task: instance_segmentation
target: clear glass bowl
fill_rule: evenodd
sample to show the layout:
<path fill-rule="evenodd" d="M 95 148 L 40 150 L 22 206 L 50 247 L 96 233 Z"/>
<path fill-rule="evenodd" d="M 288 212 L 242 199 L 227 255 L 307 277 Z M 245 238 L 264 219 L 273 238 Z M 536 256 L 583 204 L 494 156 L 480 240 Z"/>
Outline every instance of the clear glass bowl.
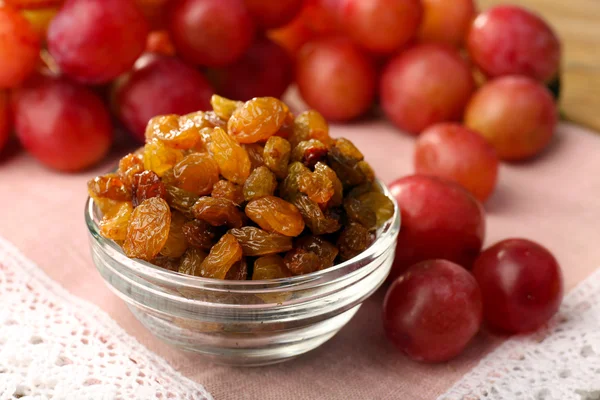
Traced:
<path fill-rule="evenodd" d="M 257 366 L 285 361 L 317 347 L 335 335 L 355 314 L 363 301 L 383 283 L 389 273 L 393 259 L 400 225 L 400 213 L 396 203 L 393 217 L 377 231 L 377 238 L 371 247 L 353 259 L 318 272 L 289 278 L 265 281 L 228 281 L 190 276 L 170 271 L 140 260 L 127 258 L 116 243 L 100 236 L 98 224 L 102 214 L 89 198 L 84 213 L 89 230 L 92 256 L 96 267 L 111 289 L 124 300 L 135 317 L 158 338 L 180 349 L 201 354 L 218 363 L 242 366 Z M 387 188 L 380 183 L 386 195 L 393 200 Z"/>

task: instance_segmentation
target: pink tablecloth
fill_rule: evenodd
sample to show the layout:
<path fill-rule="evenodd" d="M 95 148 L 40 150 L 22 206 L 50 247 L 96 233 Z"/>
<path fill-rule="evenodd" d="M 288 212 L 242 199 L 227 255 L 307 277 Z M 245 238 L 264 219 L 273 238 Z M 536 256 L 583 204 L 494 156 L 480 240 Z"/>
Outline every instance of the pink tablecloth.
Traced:
<path fill-rule="evenodd" d="M 366 302 L 357 315 L 339 334 L 317 350 L 288 363 L 256 369 L 237 369 L 211 365 L 194 356 L 176 351 L 153 338 L 134 318 L 119 299 L 108 290 L 93 265 L 89 253 L 83 214 L 87 179 L 109 167 L 108 162 L 92 171 L 75 175 L 65 175 L 46 170 L 24 153 L 0 159 L 0 235 L 8 239 L 71 292 L 98 305 L 106 311 L 125 329 L 187 376 L 202 383 L 218 400 L 237 399 L 431 399 L 442 393 L 466 372 L 501 339 L 481 333 L 461 357 L 449 363 L 433 366 L 414 363 L 401 356 L 384 338 L 380 318 L 381 292 Z M 498 189 L 486 206 L 488 213 L 488 244 L 503 238 L 519 236 L 536 240 L 553 250 L 564 269 L 566 288 L 570 289 L 600 265 L 597 224 L 600 219 L 600 156 L 600 137 L 575 126 L 564 124 L 558 129 L 556 141 L 542 156 L 530 162 L 502 167 Z M 401 134 L 383 121 L 332 127 L 332 135 L 348 137 L 357 143 L 382 179 L 387 182 L 412 171 L 412 138 Z"/>

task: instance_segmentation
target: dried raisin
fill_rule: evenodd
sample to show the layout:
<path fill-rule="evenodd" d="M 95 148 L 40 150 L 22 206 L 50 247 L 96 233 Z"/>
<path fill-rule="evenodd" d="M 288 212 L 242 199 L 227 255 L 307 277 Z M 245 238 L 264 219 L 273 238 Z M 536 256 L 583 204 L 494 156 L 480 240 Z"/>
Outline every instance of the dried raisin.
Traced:
<path fill-rule="evenodd" d="M 265 145 L 263 154 L 264 158 L 264 164 L 280 179 L 286 178 L 287 170 L 291 155 L 291 145 L 286 139 L 276 136 L 272 136 L 267 141 Z"/>
<path fill-rule="evenodd" d="M 224 121 L 228 121 L 232 115 L 235 110 L 243 105 L 244 103 L 240 101 L 236 101 L 225 98 L 215 94 L 213 94 L 210 101 L 214 111 L 217 116 Z"/>
<path fill-rule="evenodd" d="M 127 228 L 133 211 L 132 203 L 126 202 L 120 202 L 117 207 L 115 207 L 107 213 L 104 214 L 103 219 L 99 224 L 101 234 L 106 238 L 118 241 L 122 241 L 126 239 Z"/>
<path fill-rule="evenodd" d="M 127 187 L 131 187 L 133 183 L 133 177 L 144 170 L 143 156 L 141 155 L 130 153 L 125 156 L 120 160 L 118 168 L 118 174 L 121 179 Z"/>
<path fill-rule="evenodd" d="M 327 177 L 332 183 L 333 189 L 333 194 L 327 204 L 327 207 L 333 207 L 341 205 L 343 201 L 343 186 L 337 175 L 334 170 L 324 163 L 318 162 L 315 166 L 314 170 L 314 174 Z"/>
<path fill-rule="evenodd" d="M 224 279 L 231 268 L 242 259 L 243 253 L 241 246 L 233 235 L 229 234 L 225 234 L 211 249 L 208 256 L 205 258 L 200 267 L 200 275 L 204 277 L 220 279 Z"/>
<path fill-rule="evenodd" d="M 182 228 L 182 232 L 187 243 L 190 246 L 207 250 L 211 248 L 217 240 L 217 232 L 213 226 L 204 221 L 198 220 L 194 220 L 185 223 Z"/>
<path fill-rule="evenodd" d="M 340 253 L 340 260 L 345 261 L 350 259 L 361 253 L 369 247 L 373 240 L 373 236 L 370 231 L 359 223 L 350 223 L 343 229 L 337 242 Z"/>
<path fill-rule="evenodd" d="M 297 236 L 303 231 L 305 224 L 299 211 L 296 206 L 277 197 L 271 196 L 268 196 L 253 200 L 246 205 L 245 211 L 247 216 L 262 228 L 270 232 L 275 232 L 287 236 Z"/>
<path fill-rule="evenodd" d="M 171 219 L 169 233 L 166 241 L 160 252 L 161 255 L 177 258 L 183 254 L 189 245 L 186 240 L 182 229 L 187 220 L 183 214 L 177 211 L 173 211 L 171 214 Z"/>
<path fill-rule="evenodd" d="M 173 208 L 187 215 L 191 215 L 191 208 L 196 202 L 199 198 L 199 196 L 193 193 L 188 192 L 182 189 L 172 185 L 165 185 L 166 195 L 165 197 L 169 205 Z"/>
<path fill-rule="evenodd" d="M 189 192 L 202 196 L 210 194 L 214 185 L 219 179 L 219 167 L 210 155 L 205 153 L 193 153 L 186 156 L 174 166 L 173 171 L 175 181 L 177 186 Z"/>
<path fill-rule="evenodd" d="M 181 258 L 178 270 L 178 272 L 185 274 L 196 276 L 201 276 L 201 267 L 202 263 L 206 258 L 208 254 L 202 250 L 197 248 L 192 248 L 187 249 Z"/>
<path fill-rule="evenodd" d="M 323 161 L 326 159 L 328 152 L 327 146 L 326 146 L 321 142 L 315 139 L 311 139 L 309 140 L 300 142 L 293 150 L 291 156 L 291 160 L 294 162 L 302 162 L 306 167 L 313 168 L 317 162 Z"/>
<path fill-rule="evenodd" d="M 301 194 L 294 196 L 293 204 L 298 208 L 306 224 L 315 236 L 335 232 L 339 230 L 341 226 L 338 218 L 334 218 L 334 214 L 325 214 L 318 205 L 307 196 L 308 195 Z"/>
<path fill-rule="evenodd" d="M 222 198 L 200 197 L 192 208 L 192 212 L 195 218 L 206 221 L 211 225 L 216 226 L 226 225 L 231 228 L 240 228 L 243 224 L 243 214 L 231 201 Z"/>
<path fill-rule="evenodd" d="M 240 107 L 235 110 L 228 122 L 228 132 L 236 138 L 239 143 L 253 143 L 265 140 L 274 135 L 280 129 L 287 117 L 287 107 L 278 99 L 271 97 L 262 97 L 252 99 L 246 102 Z"/>
<path fill-rule="evenodd" d="M 277 180 L 274 174 L 266 166 L 261 166 L 252 172 L 244 184 L 243 189 L 243 193 L 245 201 L 251 201 L 251 200 L 266 196 L 272 196 L 277 188 Z"/>
<path fill-rule="evenodd" d="M 169 233 L 171 217 L 171 213 L 168 204 L 164 199 L 157 197 L 152 197 L 142 202 L 139 206 L 135 208 L 128 224 L 125 241 L 123 245 L 123 250 L 128 257 L 135 258 L 139 258 L 148 261 L 152 260 L 160 251 L 163 247 L 167 239 Z"/>
<path fill-rule="evenodd" d="M 228 232 L 236 237 L 243 250 L 244 256 L 256 256 L 272 254 L 284 252 L 290 250 L 292 247 L 292 238 L 279 234 L 266 231 L 255 227 L 246 226 L 238 229 L 232 229 Z"/>
<path fill-rule="evenodd" d="M 245 257 L 242 257 L 242 259 L 234 264 L 227 272 L 224 279 L 227 280 L 246 280 L 248 274 L 247 263 Z"/>
<path fill-rule="evenodd" d="M 119 201 L 127 201 L 131 199 L 131 192 L 120 177 L 115 174 L 108 174 L 100 176 L 88 181 L 88 192 L 91 197 L 95 199 L 101 198 Z"/>
<path fill-rule="evenodd" d="M 280 279 L 290 277 L 291 273 L 286 267 L 282 258 L 277 255 L 267 255 L 259 258 L 255 260 L 253 269 L 252 280 L 259 280 Z"/>
<path fill-rule="evenodd" d="M 301 141 L 305 141 L 311 139 L 317 139 L 328 147 L 332 144 L 332 140 L 329 135 L 329 128 L 326 120 L 320 113 L 314 110 L 309 110 L 304 112 L 303 112 L 296 117 L 293 124 L 293 135 L 290 141 L 293 141 L 293 146 L 296 147 Z"/>
<path fill-rule="evenodd" d="M 321 173 L 309 172 L 298 176 L 298 185 L 299 191 L 306 194 L 313 201 L 321 205 L 323 205 L 329 201 L 334 194 L 333 182 L 325 175 Z"/>
<path fill-rule="evenodd" d="M 186 118 L 181 118 L 177 115 L 173 114 L 159 116 L 153 117 L 148 123 L 146 129 L 146 140 L 158 139 L 166 145 L 173 148 L 180 149 L 190 149 L 194 147 L 200 138 L 199 135 L 199 130 L 192 119 Z"/>
<path fill-rule="evenodd" d="M 250 144 L 243 144 L 242 146 L 247 152 L 251 162 L 251 171 L 265 164 L 264 157 L 263 152 L 264 154 L 264 146 L 258 143 L 252 143 Z"/>
<path fill-rule="evenodd" d="M 165 172 L 169 170 L 183 158 L 183 153 L 181 150 L 168 147 L 161 141 L 156 139 L 147 143 L 144 147 L 144 169 L 155 172 L 159 177 L 164 175 Z"/>
<path fill-rule="evenodd" d="M 132 204 L 135 208 L 145 200 L 154 197 L 166 198 L 166 190 L 165 186 L 156 173 L 149 171 L 144 171 L 133 176 L 132 193 Z"/>
<path fill-rule="evenodd" d="M 236 141 L 221 128 L 214 128 L 211 134 L 211 141 L 209 145 L 209 150 L 219 167 L 222 176 L 231 181 L 238 184 L 243 184 L 250 174 L 251 163 L 248 154 L 244 148 L 239 145 Z"/>
<path fill-rule="evenodd" d="M 223 198 L 229 200 L 238 206 L 244 202 L 244 198 L 243 187 L 227 180 L 219 180 L 213 187 L 211 195 L 214 198 Z"/>

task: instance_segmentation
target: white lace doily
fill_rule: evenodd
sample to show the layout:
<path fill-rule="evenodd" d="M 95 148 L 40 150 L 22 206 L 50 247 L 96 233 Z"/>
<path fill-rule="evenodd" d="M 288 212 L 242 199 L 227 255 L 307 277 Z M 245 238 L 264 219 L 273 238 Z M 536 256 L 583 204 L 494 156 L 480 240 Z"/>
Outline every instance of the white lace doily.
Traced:
<path fill-rule="evenodd" d="M 481 361 L 477 366 L 437 400 L 600 400 L 600 269 L 593 274 L 571 291 L 562 304 L 560 312 L 551 320 L 547 327 L 533 334 L 517 336 L 505 342 Z"/>
<path fill-rule="evenodd" d="M 44 272 L 18 252 L 11 244 L 0 238 L 0 399 L 43 400 L 48 399 L 59 400 L 139 400 L 160 399 L 211 400 L 211 396 L 202 386 L 184 377 L 173 369 L 162 359 L 148 350 L 125 332 L 105 313 L 96 306 L 76 298 L 46 276 Z"/>

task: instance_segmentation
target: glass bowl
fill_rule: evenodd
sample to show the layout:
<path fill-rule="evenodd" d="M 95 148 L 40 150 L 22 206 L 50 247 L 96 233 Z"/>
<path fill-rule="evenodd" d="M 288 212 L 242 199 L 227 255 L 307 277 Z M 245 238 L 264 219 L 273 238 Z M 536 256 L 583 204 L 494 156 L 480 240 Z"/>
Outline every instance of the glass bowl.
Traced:
<path fill-rule="evenodd" d="M 98 270 L 108 285 L 127 305 L 136 318 L 158 338 L 182 350 L 198 353 L 218 363 L 239 366 L 256 366 L 282 362 L 316 348 L 335 335 L 355 314 L 363 301 L 367 298 L 385 281 L 392 265 L 400 223 L 400 213 L 396 203 L 385 186 L 378 182 L 385 194 L 394 201 L 394 215 L 379 229 L 373 245 L 354 258 L 325 270 L 284 279 L 257 281 L 228 281 L 190 276 L 167 270 L 137 259 L 129 259 L 117 244 L 100 236 L 98 224 L 102 215 L 91 199 L 86 202 L 85 218 L 89 230 L 92 258 Z"/>

